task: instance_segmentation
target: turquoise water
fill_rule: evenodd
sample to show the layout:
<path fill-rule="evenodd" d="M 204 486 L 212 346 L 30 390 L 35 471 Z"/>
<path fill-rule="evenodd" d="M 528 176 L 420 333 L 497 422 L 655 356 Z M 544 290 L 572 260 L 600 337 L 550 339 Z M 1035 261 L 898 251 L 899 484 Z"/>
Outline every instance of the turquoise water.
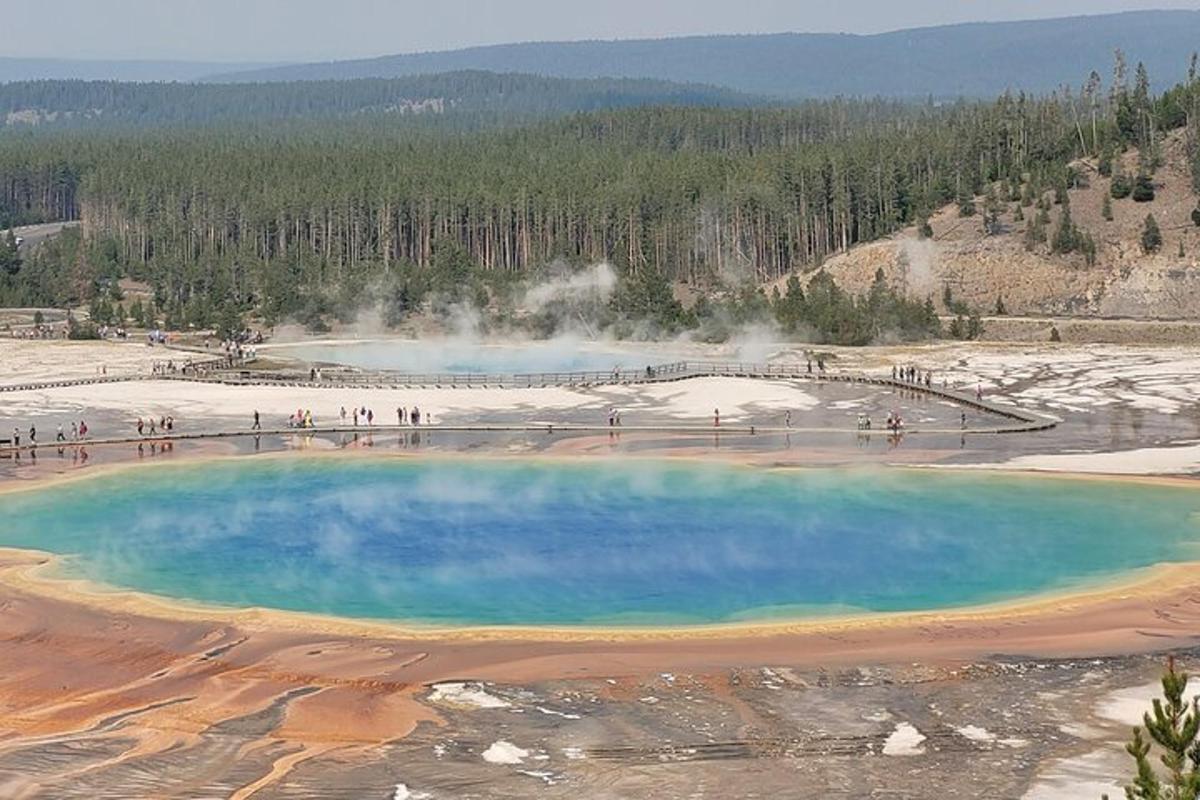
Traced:
<path fill-rule="evenodd" d="M 414 374 L 481 374 L 504 375 L 553 372 L 597 371 L 608 372 L 614 369 L 643 369 L 670 359 L 648 356 L 576 341 L 532 342 L 520 344 L 484 344 L 446 339 L 416 342 L 396 340 L 303 345 L 280 348 L 280 353 L 311 362 L 340 364 L 366 369 L 388 370 Z"/>
<path fill-rule="evenodd" d="M 894 611 L 962 606 L 1074 586 L 1161 562 L 1196 560 L 1200 490 L 1134 484 L 932 472 L 823 470 L 772 472 L 727 466 L 648 462 L 600 463 L 306 459 L 246 460 L 161 469 L 137 469 L 49 488 L 0 495 L 0 545 L 65 553 L 70 574 L 171 597 L 237 606 L 261 606 L 357 617 L 458 624 L 682 624 L 825 614 L 849 610 Z"/>

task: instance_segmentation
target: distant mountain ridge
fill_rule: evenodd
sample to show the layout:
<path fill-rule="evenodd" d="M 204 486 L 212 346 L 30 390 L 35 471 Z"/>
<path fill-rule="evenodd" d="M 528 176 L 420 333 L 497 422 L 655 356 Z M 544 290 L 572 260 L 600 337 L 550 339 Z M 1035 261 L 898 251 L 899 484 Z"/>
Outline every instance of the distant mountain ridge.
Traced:
<path fill-rule="evenodd" d="M 229 72 L 270 68 L 282 66 L 279 62 L 271 63 L 240 62 L 230 63 L 168 60 L 104 60 L 0 57 L 0 83 L 41 80 L 135 81 L 194 81 L 217 72 Z"/>
<path fill-rule="evenodd" d="M 875 35 L 805 34 L 724 35 L 642 40 L 519 43 L 222 73 L 207 76 L 213 82 L 324 80 L 401 76 L 463 70 L 522 73 L 571 78 L 644 78 L 727 87 L 743 92 L 789 98 L 843 95 L 909 97 L 988 97 L 1010 89 L 1048 91 L 1064 84 L 1079 86 L 1094 68 L 1106 76 L 1115 49 L 1123 49 L 1130 64 L 1144 63 L 1159 86 L 1184 76 L 1191 53 L 1200 46 L 1200 11 L 1177 11 L 1143 11 L 1013 22 L 971 23 L 913 29 Z"/>
<path fill-rule="evenodd" d="M 475 71 L 465 71 L 388 79 L 219 84 L 94 81 L 35 81 L 0 84 L 0 127 L 155 127 L 269 120 L 350 118 L 364 115 L 398 117 L 447 117 L 466 127 L 495 122 L 517 122 L 569 113 L 648 106 L 745 107 L 762 103 L 762 99 L 723 88 L 640 79 L 569 79 Z"/>

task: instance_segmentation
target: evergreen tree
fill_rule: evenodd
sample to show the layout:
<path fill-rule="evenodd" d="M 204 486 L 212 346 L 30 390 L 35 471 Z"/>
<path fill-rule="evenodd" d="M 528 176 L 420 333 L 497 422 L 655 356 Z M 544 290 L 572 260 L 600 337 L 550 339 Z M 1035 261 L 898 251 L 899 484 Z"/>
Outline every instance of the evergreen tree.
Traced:
<path fill-rule="evenodd" d="M 1144 253 L 1148 254 L 1156 252 L 1162 247 L 1163 241 L 1161 231 L 1153 215 L 1149 214 L 1145 219 L 1143 231 L 1141 237 L 1141 245 Z"/>
<path fill-rule="evenodd" d="M 21 268 L 21 260 L 14 232 L 10 229 L 6 234 L 0 234 L 0 273 L 14 276 Z"/>
<path fill-rule="evenodd" d="M 1155 191 L 1153 182 L 1148 174 L 1144 171 L 1139 173 L 1135 181 L 1132 191 L 1132 199 L 1136 202 L 1149 202 L 1155 200 Z"/>
<path fill-rule="evenodd" d="M 1051 249 L 1054 254 L 1069 254 L 1077 249 L 1079 237 L 1071 216 L 1069 204 L 1063 204 L 1058 226 L 1051 241 Z"/>
<path fill-rule="evenodd" d="M 1170 658 L 1162 682 L 1163 698 L 1154 698 L 1151 711 L 1144 714 L 1142 727 L 1134 727 L 1131 740 L 1125 748 L 1135 761 L 1136 774 L 1131 785 L 1125 787 L 1128 800 L 1196 800 L 1200 795 L 1200 744 L 1196 741 L 1200 728 L 1200 708 L 1195 700 L 1189 703 L 1183 699 L 1189 679 L 1187 673 L 1176 670 L 1174 660 Z M 1160 776 L 1150 758 L 1156 746 L 1160 752 L 1160 760 L 1166 774 Z M 1149 738 L 1143 736 L 1143 727 Z"/>
<path fill-rule="evenodd" d="M 786 291 L 775 303 L 775 317 L 786 333 L 796 333 L 805 319 L 805 296 L 799 278 L 795 275 L 791 275 L 786 282 Z"/>
<path fill-rule="evenodd" d="M 1118 172 L 1113 177 L 1110 186 L 1110 194 L 1113 199 L 1123 199 L 1130 196 L 1133 190 L 1133 182 L 1126 173 Z"/>
<path fill-rule="evenodd" d="M 1090 233 L 1083 233 L 1078 237 L 1079 241 L 1079 249 L 1084 254 L 1086 263 L 1089 267 L 1095 266 L 1097 258 L 1097 247 L 1094 239 Z"/>

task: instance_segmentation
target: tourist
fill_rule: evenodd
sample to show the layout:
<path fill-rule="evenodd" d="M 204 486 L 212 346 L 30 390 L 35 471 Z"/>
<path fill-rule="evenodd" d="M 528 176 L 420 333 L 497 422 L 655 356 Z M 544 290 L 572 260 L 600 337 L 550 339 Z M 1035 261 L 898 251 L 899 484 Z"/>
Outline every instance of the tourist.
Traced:
<path fill-rule="evenodd" d="M 340 424 L 344 427 L 346 423 L 347 416 L 347 412 L 345 407 L 341 405 L 340 412 Z"/>
<path fill-rule="evenodd" d="M 78 431 L 78 427 L 76 422 L 72 421 L 71 426 L 71 437 L 73 441 L 78 440 L 79 436 Z"/>
<path fill-rule="evenodd" d="M 261 430 L 260 417 L 260 412 L 256 409 L 253 413 L 253 419 L 252 430 Z"/>
<path fill-rule="evenodd" d="M 893 365 L 892 370 L 892 378 L 893 380 L 897 380 L 898 376 L 898 369 L 896 365 Z"/>
<path fill-rule="evenodd" d="M 719 427 L 720 423 L 720 415 L 719 408 L 714 409 L 713 420 L 713 427 Z"/>
<path fill-rule="evenodd" d="M 155 421 L 152 416 L 149 421 L 149 436 L 156 436 L 156 425 Z"/>
<path fill-rule="evenodd" d="M 359 411 L 357 407 L 353 408 L 353 426 L 358 428 L 359 420 Z"/>
<path fill-rule="evenodd" d="M 419 407 L 414 406 L 410 413 L 410 421 L 413 426 L 420 426 L 421 414 Z"/>
<path fill-rule="evenodd" d="M 615 415 L 616 413 L 615 408 L 610 406 L 607 413 L 607 418 L 609 427 L 615 426 Z"/>
<path fill-rule="evenodd" d="M 79 423 L 79 432 L 78 434 L 80 439 L 84 438 L 87 434 L 89 429 L 85 421 L 81 420 Z M 84 455 L 85 460 L 87 455 Z"/>
<path fill-rule="evenodd" d="M 967 416 L 964 410 L 960 412 L 960 427 L 965 430 L 967 426 Z"/>
<path fill-rule="evenodd" d="M 981 384 L 978 384 L 976 390 L 976 398 L 977 402 L 982 402 L 983 392 Z"/>
<path fill-rule="evenodd" d="M 785 412 L 785 417 L 784 421 L 785 423 L 785 427 L 790 428 L 792 427 L 792 413 L 790 409 Z"/>
<path fill-rule="evenodd" d="M 315 426 L 312 413 L 310 409 L 305 411 L 305 427 L 310 428 L 316 427 Z"/>
<path fill-rule="evenodd" d="M 166 418 L 166 429 L 168 433 L 172 433 L 174 426 L 174 420 L 172 415 L 168 415 Z"/>
<path fill-rule="evenodd" d="M 61 442 L 65 441 L 65 436 L 62 424 L 61 423 L 57 425 L 56 438 L 56 442 Z"/>
<path fill-rule="evenodd" d="M 144 424 L 143 420 L 140 416 L 137 420 L 136 429 L 139 436 L 144 436 Z"/>
<path fill-rule="evenodd" d="M 31 424 L 29 431 L 29 439 L 31 445 L 36 445 L 36 429 L 35 425 Z"/>
<path fill-rule="evenodd" d="M 373 426 L 374 415 L 372 409 L 367 409 L 367 426 Z"/>
<path fill-rule="evenodd" d="M 21 436 L 20 431 L 18 427 L 14 427 L 13 432 L 12 441 L 14 447 L 20 447 L 20 442 Z"/>

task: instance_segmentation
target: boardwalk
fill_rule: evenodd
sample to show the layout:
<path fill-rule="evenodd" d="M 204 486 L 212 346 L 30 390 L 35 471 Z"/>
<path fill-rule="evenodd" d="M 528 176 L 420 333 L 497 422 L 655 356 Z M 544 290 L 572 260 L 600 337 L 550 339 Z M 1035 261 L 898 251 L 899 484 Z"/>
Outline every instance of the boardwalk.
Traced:
<path fill-rule="evenodd" d="M 806 365 L 694 362 L 677 362 L 635 371 L 587 372 L 557 372 L 505 375 L 449 374 L 412 374 L 342 370 L 322 371 L 320 380 L 314 380 L 309 373 L 255 371 L 247 369 L 226 369 L 199 375 L 174 373 L 136 374 L 3 386 L 0 392 L 30 391 L 68 386 L 146 380 L 188 381 L 228 385 L 350 389 L 461 388 L 540 388 L 551 387 L 584 388 L 601 386 L 651 384 L 715 377 L 854 383 L 919 393 L 1000 417 L 1004 424 L 969 429 L 906 427 L 903 435 L 954 434 L 978 435 L 1028 433 L 1054 428 L 1059 420 L 1010 405 L 977 399 L 973 394 L 895 379 L 885 375 L 851 372 L 810 372 Z M 49 447 L 183 441 L 269 435 L 361 434 L 406 432 L 594 434 L 614 431 L 612 427 L 561 423 L 478 425 L 399 426 L 389 425 L 348 427 L 278 428 L 257 431 L 237 430 L 178 433 L 167 436 L 92 439 L 86 442 L 42 443 L 41 448 Z M 682 423 L 619 427 L 621 433 L 693 435 L 718 433 L 727 436 L 795 435 L 840 432 L 832 428 L 774 427 L 744 425 L 719 427 Z M 0 439 L 0 451 L 34 449 L 28 444 L 13 449 L 6 440 Z M 857 429 L 846 429 L 846 433 L 867 433 Z"/>

